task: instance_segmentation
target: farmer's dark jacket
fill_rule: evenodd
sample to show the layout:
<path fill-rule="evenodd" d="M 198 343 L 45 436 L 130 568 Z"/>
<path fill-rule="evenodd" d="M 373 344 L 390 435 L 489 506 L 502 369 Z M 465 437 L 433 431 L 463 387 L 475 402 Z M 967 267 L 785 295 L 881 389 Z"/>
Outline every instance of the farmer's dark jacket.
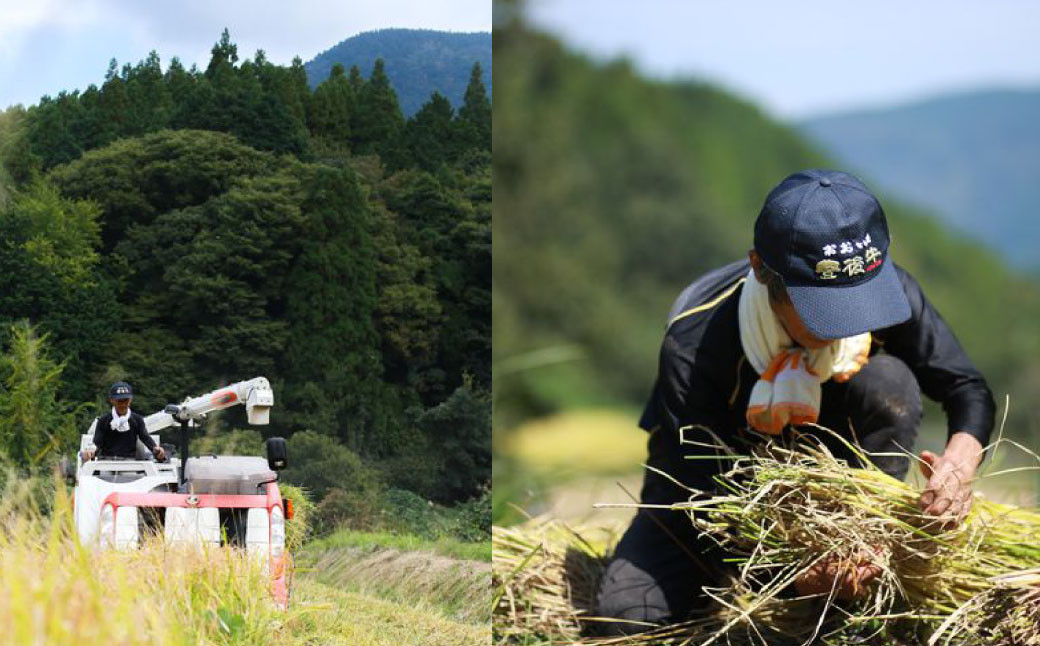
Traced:
<path fill-rule="evenodd" d="M 750 393 L 759 376 L 745 356 L 739 335 L 738 304 L 743 282 L 751 267 L 746 259 L 715 270 L 694 281 L 679 295 L 669 315 L 669 325 L 660 351 L 659 373 L 639 425 L 651 432 L 649 464 L 697 489 L 711 489 L 711 476 L 717 474 L 723 463 L 709 459 L 684 460 L 686 455 L 714 455 L 714 451 L 688 443 L 714 441 L 704 430 L 689 428 L 681 433 L 687 442 L 680 444 L 680 429 L 693 426 L 709 428 L 730 446 L 745 441 L 757 441 L 762 437 L 748 429 L 745 416 Z M 993 428 L 995 405 L 986 381 L 970 361 L 949 327 L 927 300 L 918 284 L 903 268 L 895 266 L 912 311 L 909 321 L 873 332 L 871 353 L 884 352 L 901 359 L 913 372 L 924 395 L 942 404 L 947 417 L 949 432 L 962 431 L 975 436 L 984 447 Z M 671 500 L 644 500 L 648 502 L 675 502 Z"/>
<path fill-rule="evenodd" d="M 139 438 L 150 451 L 157 445 L 147 432 L 145 421 L 141 415 L 131 411 L 129 422 L 130 429 L 125 432 L 119 432 L 111 429 L 112 412 L 110 411 L 98 418 L 93 441 L 99 456 L 127 457 L 132 458 L 136 456 L 136 442 Z"/>

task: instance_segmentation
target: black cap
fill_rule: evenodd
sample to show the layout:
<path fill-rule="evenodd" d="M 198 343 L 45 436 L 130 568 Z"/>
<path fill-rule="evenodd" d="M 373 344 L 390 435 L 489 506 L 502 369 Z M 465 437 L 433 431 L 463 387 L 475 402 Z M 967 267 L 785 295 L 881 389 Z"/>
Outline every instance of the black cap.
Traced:
<path fill-rule="evenodd" d="M 849 174 L 835 171 L 812 169 L 790 175 L 769 193 L 755 224 L 754 245 L 765 264 L 781 276 L 798 315 L 813 334 L 824 339 L 839 339 L 887 327 L 906 321 L 912 315 L 905 293 L 888 255 L 890 238 L 884 213 L 878 201 L 858 179 Z"/>
<path fill-rule="evenodd" d="M 132 388 L 127 382 L 121 381 L 117 381 L 110 386 L 109 398 L 117 400 L 132 399 Z"/>

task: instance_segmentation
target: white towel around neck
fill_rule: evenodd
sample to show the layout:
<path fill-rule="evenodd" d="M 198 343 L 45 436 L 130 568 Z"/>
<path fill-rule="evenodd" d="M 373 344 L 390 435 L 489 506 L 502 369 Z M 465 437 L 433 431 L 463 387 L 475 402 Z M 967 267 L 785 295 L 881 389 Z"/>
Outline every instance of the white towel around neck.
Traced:
<path fill-rule="evenodd" d="M 130 430 L 129 421 L 131 413 L 129 407 L 125 416 L 120 417 L 114 407 L 112 409 L 112 419 L 110 424 L 111 429 L 121 433 Z"/>
<path fill-rule="evenodd" d="M 767 372 L 776 359 L 785 365 L 770 379 L 760 379 L 753 389 L 748 409 L 749 424 L 775 435 L 790 418 L 798 423 L 817 420 L 820 403 L 820 384 L 832 378 L 838 381 L 847 381 L 867 362 L 871 341 L 870 333 L 839 339 L 819 349 L 804 349 L 796 345 L 783 327 L 770 305 L 766 286 L 758 282 L 751 269 L 743 287 L 738 304 L 738 316 L 741 341 L 746 357 L 759 375 Z M 763 410 L 772 411 L 770 424 L 752 423 L 753 411 L 759 416 Z M 780 358 L 781 354 L 789 357 L 794 354 L 802 354 L 798 360 L 786 361 Z"/>

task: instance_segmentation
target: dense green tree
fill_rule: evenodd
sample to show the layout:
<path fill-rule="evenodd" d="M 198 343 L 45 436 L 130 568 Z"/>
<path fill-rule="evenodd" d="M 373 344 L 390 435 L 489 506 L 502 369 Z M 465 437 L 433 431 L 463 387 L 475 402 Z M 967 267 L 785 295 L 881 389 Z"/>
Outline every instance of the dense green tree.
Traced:
<path fill-rule="evenodd" d="M 293 115 L 294 119 L 300 123 L 306 122 L 310 102 L 312 98 L 310 89 L 307 80 L 307 76 L 302 59 L 296 55 L 287 71 L 282 72 L 282 68 L 268 64 L 268 68 L 279 71 L 282 79 L 277 89 L 283 101 Z"/>
<path fill-rule="evenodd" d="M 419 418 L 417 424 L 431 443 L 431 461 L 439 462 L 435 489 L 430 497 L 442 502 L 455 502 L 475 497 L 491 482 L 491 403 L 489 397 L 474 392 L 471 384 L 466 383 L 455 390 L 447 400 L 423 413 Z"/>
<path fill-rule="evenodd" d="M 309 104 L 307 123 L 312 135 L 328 138 L 336 143 L 344 144 L 349 143 L 351 134 L 350 125 L 351 116 L 355 109 L 355 96 L 348 80 L 345 75 L 343 65 L 333 65 L 331 76 L 316 88 Z"/>
<path fill-rule="evenodd" d="M 482 80 L 482 69 L 479 63 L 474 63 L 471 73 L 470 80 L 465 93 L 463 106 L 459 109 L 458 120 L 459 137 L 465 147 L 491 150 L 492 122 L 492 111 L 490 101 Z"/>
<path fill-rule="evenodd" d="M 276 70 L 261 56 L 260 62 L 246 61 L 239 67 L 234 66 L 238 60 L 237 49 L 225 28 L 219 42 L 214 45 L 210 62 L 188 104 L 178 111 L 178 123 L 186 127 L 229 132 L 255 148 L 283 153 L 301 154 L 306 150 L 306 125 L 302 116 L 304 111 L 299 104 L 291 78 L 282 70 Z M 302 115 L 297 118 L 294 109 Z"/>
<path fill-rule="evenodd" d="M 281 473 L 285 481 L 305 488 L 316 499 L 320 499 L 331 489 L 335 488 L 370 496 L 375 494 L 379 485 L 378 474 L 356 454 L 326 435 L 310 431 L 303 431 L 293 435 L 288 441 L 289 466 Z"/>
<path fill-rule="evenodd" d="M 377 413 L 382 370 L 379 343 L 374 321 L 377 300 L 375 256 L 370 236 L 369 212 L 358 182 L 351 171 L 319 168 L 308 185 L 303 207 L 308 219 L 299 233 L 302 249 L 287 283 L 287 316 L 293 323 L 286 350 L 287 377 L 292 389 L 289 400 L 300 399 L 294 407 L 297 425 L 336 435 L 352 450 L 363 453 Z M 312 425 L 317 423 L 333 425 L 321 427 Z"/>
<path fill-rule="evenodd" d="M 211 50 L 211 58 L 205 72 L 206 77 L 212 79 L 222 72 L 226 72 L 231 69 L 238 60 L 237 45 L 231 42 L 229 32 L 226 27 L 221 34 L 220 40 L 215 44 Z"/>
<path fill-rule="evenodd" d="M 238 455 L 261 456 L 265 455 L 264 440 L 260 433 L 253 429 L 234 429 L 224 432 L 216 432 L 213 428 L 212 420 L 205 424 L 205 430 L 203 435 L 195 439 L 191 445 L 191 454 Z"/>
<path fill-rule="evenodd" d="M 168 126 L 172 117 L 173 105 L 169 87 L 165 81 L 158 55 L 153 49 L 145 59 L 129 70 L 126 80 L 129 108 L 127 123 L 120 135 L 138 135 L 157 130 Z"/>
<path fill-rule="evenodd" d="M 83 151 L 99 147 L 107 143 L 112 138 L 113 134 L 111 127 L 104 122 L 101 106 L 101 91 L 92 83 L 80 97 L 80 104 L 83 112 L 73 127 L 73 133 Z"/>
<path fill-rule="evenodd" d="M 256 151 L 226 134 L 186 130 L 159 132 L 139 138 L 120 141 L 104 149 L 90 152 L 74 163 L 54 169 L 49 176 L 65 195 L 76 198 L 89 198 L 101 207 L 103 215 L 102 237 L 104 253 L 109 253 L 124 236 L 131 225 L 146 226 L 158 215 L 176 209 L 200 204 L 228 190 L 236 179 L 265 174 L 282 165 L 275 156 Z"/>
<path fill-rule="evenodd" d="M 33 107 L 29 112 L 31 123 L 31 136 L 33 152 L 41 158 L 44 168 L 48 168 L 78 158 L 82 153 L 82 149 L 75 135 L 75 126 L 81 109 L 76 94 L 69 94 L 63 91 L 54 99 L 44 96 L 38 106 Z"/>
<path fill-rule="evenodd" d="M 4 386 L 0 390 L 0 455 L 9 463 L 25 468 L 37 465 L 49 453 L 73 447 L 77 437 L 76 418 L 78 411 L 68 404 L 63 394 L 61 378 L 63 364 L 52 359 L 47 346 L 47 334 L 39 335 L 31 325 L 23 321 L 10 327 L 6 352 L 0 359 L 0 380 Z"/>
<path fill-rule="evenodd" d="M 38 171 L 42 160 L 32 149 L 30 130 L 32 126 L 28 113 L 22 106 L 18 105 L 0 113 L 0 209 L 6 206 L 15 187 L 27 183 Z"/>
<path fill-rule="evenodd" d="M 106 300 L 110 297 L 112 286 L 101 271 L 101 258 L 97 252 L 98 236 L 98 209 L 90 202 L 62 199 L 55 189 L 41 180 L 37 180 L 15 195 L 11 203 L 0 215 L 0 238 L 5 242 L 0 247 L 0 324 L 6 325 L 25 318 L 51 335 L 52 345 L 68 365 L 65 372 L 70 395 L 78 399 L 88 399 L 90 366 L 109 351 L 107 344 L 112 335 L 117 311 Z"/>
<path fill-rule="evenodd" d="M 395 159 L 391 160 L 395 167 L 415 166 L 427 171 L 433 172 L 453 159 L 461 148 L 457 131 L 453 123 L 454 112 L 447 98 L 435 91 L 427 103 L 406 124 L 402 132 L 400 144 L 396 151 Z"/>
<path fill-rule="evenodd" d="M 188 71 L 184 67 L 179 58 L 175 57 L 171 60 L 164 77 L 164 82 L 168 90 L 172 103 L 170 118 L 170 127 L 179 128 L 185 127 L 190 120 L 188 113 L 189 107 L 195 104 L 194 92 L 198 83 L 198 75 Z"/>
<path fill-rule="evenodd" d="M 391 152 L 404 122 L 404 118 L 395 93 L 386 74 L 383 59 L 377 59 L 370 77 L 361 90 L 358 97 L 358 105 L 352 125 L 353 149 L 359 154 L 380 154 L 384 156 Z"/>
<path fill-rule="evenodd" d="M 469 198 L 454 187 L 441 182 L 430 173 L 407 171 L 391 177 L 383 186 L 389 209 L 403 215 L 402 239 L 416 246 L 423 255 L 432 259 L 431 280 L 447 318 L 438 329 L 437 365 L 421 375 L 417 387 L 428 404 L 442 400 L 461 384 L 461 374 L 471 373 L 484 388 L 491 376 L 487 360 L 491 340 L 490 329 L 486 323 L 490 306 L 490 262 L 491 254 L 490 205 L 490 177 L 484 179 L 487 203 Z"/>
<path fill-rule="evenodd" d="M 226 192 L 200 205 L 161 214 L 150 227 L 134 227 L 116 251 L 131 269 L 130 282 L 142 286 L 127 306 L 130 332 L 166 327 L 182 340 L 200 384 L 225 382 L 273 372 L 284 351 L 289 324 L 281 315 L 286 297 L 285 278 L 301 242 L 296 234 L 306 222 L 300 208 L 300 181 L 288 173 L 241 180 Z M 138 371 L 164 372 L 164 357 L 154 355 L 147 366 L 134 366 Z"/>
<path fill-rule="evenodd" d="M 357 65 L 352 65 L 349 74 L 348 81 L 354 95 L 359 96 L 364 86 L 365 82 L 360 69 Z"/>
<path fill-rule="evenodd" d="M 377 328 L 382 338 L 383 360 L 387 378 L 400 385 L 411 384 L 416 375 L 428 368 L 435 355 L 437 344 L 437 332 L 443 317 L 443 312 L 431 274 L 433 260 L 404 239 L 406 235 L 399 223 L 399 216 L 380 204 L 372 206 L 374 231 L 373 238 L 377 257 L 376 261 L 378 293 L 376 312 Z"/>
<path fill-rule="evenodd" d="M 104 145 L 113 141 L 127 131 L 128 126 L 131 116 L 131 105 L 125 79 L 119 75 L 117 60 L 112 58 L 105 77 L 105 81 L 100 90 L 98 110 L 103 128 L 98 138 L 99 145 Z"/>

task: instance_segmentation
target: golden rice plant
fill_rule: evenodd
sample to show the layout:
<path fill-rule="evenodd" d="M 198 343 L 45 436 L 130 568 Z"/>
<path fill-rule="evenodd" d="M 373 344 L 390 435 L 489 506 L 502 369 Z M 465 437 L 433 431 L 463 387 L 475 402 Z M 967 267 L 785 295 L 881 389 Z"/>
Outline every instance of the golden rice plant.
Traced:
<path fill-rule="evenodd" d="M 284 644 L 285 627 L 296 615 L 278 610 L 268 592 L 269 577 L 262 563 L 243 551 L 224 548 L 203 550 L 168 547 L 158 538 L 139 549 L 127 551 L 100 551 L 79 544 L 72 521 L 71 505 L 63 485 L 56 485 L 50 515 L 40 514 L 33 484 L 9 481 L 0 500 L 0 590 L 0 627 L 0 645 L 44 644 L 51 646 L 90 644 L 172 646 L 203 644 Z"/>

